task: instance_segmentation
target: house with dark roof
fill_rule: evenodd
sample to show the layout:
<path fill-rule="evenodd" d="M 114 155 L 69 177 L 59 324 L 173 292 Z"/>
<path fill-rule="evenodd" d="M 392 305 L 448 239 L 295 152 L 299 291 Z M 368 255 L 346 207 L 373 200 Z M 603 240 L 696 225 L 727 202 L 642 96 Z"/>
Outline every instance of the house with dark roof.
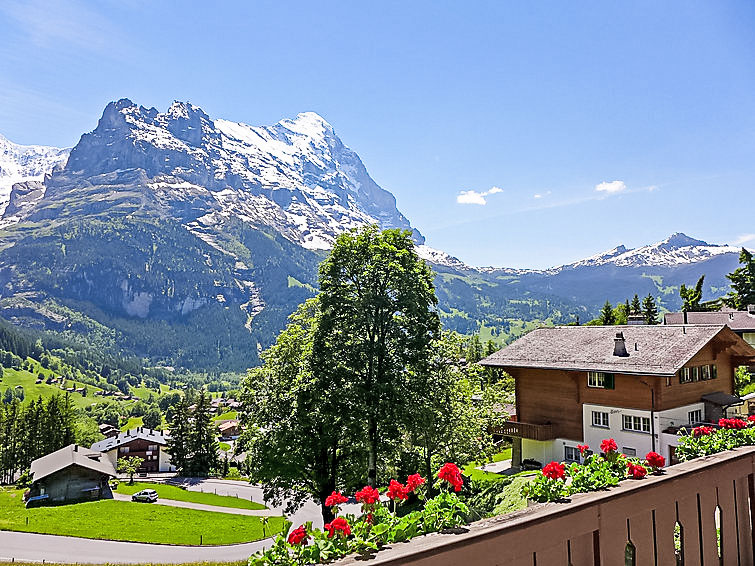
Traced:
<path fill-rule="evenodd" d="M 643 456 L 652 449 L 673 462 L 680 428 L 689 428 L 703 422 L 715 422 L 742 401 L 734 395 L 734 373 L 736 366 L 755 364 L 755 349 L 725 325 L 628 325 L 624 326 L 568 326 L 536 329 L 481 361 L 480 365 L 501 368 L 514 377 L 517 420 L 508 422 L 497 432 L 513 438 L 512 464 L 517 467 L 523 459 L 533 459 L 542 463 L 550 461 L 580 461 L 578 444 L 588 444 L 593 451 L 598 451 L 602 439 L 613 438 L 623 454 Z"/>
<path fill-rule="evenodd" d="M 140 473 L 171 472 L 177 471 L 171 461 L 171 457 L 167 449 L 170 440 L 169 436 L 161 431 L 142 427 L 138 427 L 105 439 L 92 445 L 92 450 L 104 453 L 117 469 L 118 459 L 126 457 L 139 457 L 144 460 L 138 471 Z"/>
<path fill-rule="evenodd" d="M 35 460 L 30 464 L 33 482 L 29 491 L 26 503 L 27 507 L 52 503 L 61 503 L 108 498 L 112 499 L 113 496 L 109 486 L 109 479 L 116 476 L 116 471 L 111 461 L 101 453 L 73 444 Z"/>
<path fill-rule="evenodd" d="M 670 325 L 689 324 L 709 324 L 726 325 L 739 335 L 752 346 L 755 346 L 755 305 L 750 305 L 746 311 L 740 311 L 729 309 L 723 309 L 719 311 L 689 312 L 672 312 L 664 314 L 664 324 Z"/>

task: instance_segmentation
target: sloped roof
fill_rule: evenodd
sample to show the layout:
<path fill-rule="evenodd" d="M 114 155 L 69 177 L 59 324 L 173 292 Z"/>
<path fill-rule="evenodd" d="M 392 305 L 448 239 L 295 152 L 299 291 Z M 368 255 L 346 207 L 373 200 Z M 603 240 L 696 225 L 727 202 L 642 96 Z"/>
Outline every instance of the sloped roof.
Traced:
<path fill-rule="evenodd" d="M 72 444 L 68 446 L 33 461 L 31 465 L 31 471 L 33 475 L 33 480 L 37 481 L 65 468 L 74 465 L 89 469 L 112 476 L 116 476 L 116 471 L 111 461 L 98 452 Z"/>
<path fill-rule="evenodd" d="M 537 329 L 520 338 L 508 346 L 480 361 L 481 365 L 500 367 L 549 369 L 666 376 L 673 375 L 707 344 L 719 335 L 733 346 L 739 356 L 755 358 L 755 350 L 724 325 L 626 325 L 622 326 L 564 326 Z M 614 339 L 619 332 L 623 333 L 628 357 L 614 356 Z"/>
<path fill-rule="evenodd" d="M 727 311 L 695 312 L 687 312 L 687 324 L 711 324 L 726 325 L 736 332 L 751 331 L 755 331 L 755 315 L 751 315 L 746 311 L 738 311 L 731 310 Z M 678 325 L 684 323 L 684 312 L 675 312 L 673 313 L 665 313 L 664 318 L 665 324 L 670 325 Z"/>
<path fill-rule="evenodd" d="M 141 439 L 154 444 L 167 445 L 170 437 L 157 430 L 151 429 L 144 427 L 139 427 L 119 434 L 116 436 L 102 440 L 92 445 L 91 449 L 100 452 L 106 452 L 137 439 Z"/>

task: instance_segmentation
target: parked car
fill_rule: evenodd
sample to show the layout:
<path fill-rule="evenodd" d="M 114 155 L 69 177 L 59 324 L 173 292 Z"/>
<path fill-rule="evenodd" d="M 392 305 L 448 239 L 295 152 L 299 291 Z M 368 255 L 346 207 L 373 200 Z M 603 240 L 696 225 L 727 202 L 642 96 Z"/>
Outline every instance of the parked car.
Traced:
<path fill-rule="evenodd" d="M 151 489 L 145 489 L 133 494 L 132 497 L 132 501 L 141 502 L 154 502 L 158 500 L 158 495 L 156 491 Z"/>

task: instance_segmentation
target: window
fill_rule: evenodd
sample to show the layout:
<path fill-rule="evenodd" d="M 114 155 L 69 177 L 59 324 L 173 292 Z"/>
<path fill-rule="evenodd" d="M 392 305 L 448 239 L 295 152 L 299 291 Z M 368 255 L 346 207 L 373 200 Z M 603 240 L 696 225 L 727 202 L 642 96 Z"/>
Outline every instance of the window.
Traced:
<path fill-rule="evenodd" d="M 588 387 L 597 388 L 614 389 L 614 375 L 612 374 L 600 372 L 588 372 Z"/>
<path fill-rule="evenodd" d="M 685 383 L 690 383 L 692 380 L 691 372 L 691 368 L 686 367 L 681 369 L 680 374 L 680 383 L 684 384 Z"/>
<path fill-rule="evenodd" d="M 629 431 L 649 433 L 650 431 L 650 417 L 643 417 L 628 415 L 623 415 L 622 424 L 623 422 L 623 429 Z"/>
<path fill-rule="evenodd" d="M 622 453 L 627 456 L 633 457 L 637 455 L 636 450 L 635 448 L 626 447 L 622 447 Z"/>
<path fill-rule="evenodd" d="M 158 446 L 156 445 L 149 445 L 148 449 L 151 451 L 156 451 L 158 450 Z"/>
<path fill-rule="evenodd" d="M 609 427 L 609 416 L 607 412 L 597 411 L 592 411 L 592 425 L 596 427 L 607 428 Z"/>
<path fill-rule="evenodd" d="M 688 383 L 713 379 L 717 379 L 717 366 L 714 364 L 706 364 L 706 365 L 682 368 L 680 372 L 680 383 Z"/>
<path fill-rule="evenodd" d="M 688 412 L 688 424 L 691 424 L 698 423 L 702 422 L 702 411 L 699 409 L 692 411 Z"/>
<path fill-rule="evenodd" d="M 121 446 L 120 451 L 122 454 L 126 454 L 129 453 L 129 447 L 122 447 Z"/>
<path fill-rule="evenodd" d="M 565 460 L 569 462 L 580 462 L 580 454 L 579 450 L 575 447 L 569 446 L 565 446 Z"/>

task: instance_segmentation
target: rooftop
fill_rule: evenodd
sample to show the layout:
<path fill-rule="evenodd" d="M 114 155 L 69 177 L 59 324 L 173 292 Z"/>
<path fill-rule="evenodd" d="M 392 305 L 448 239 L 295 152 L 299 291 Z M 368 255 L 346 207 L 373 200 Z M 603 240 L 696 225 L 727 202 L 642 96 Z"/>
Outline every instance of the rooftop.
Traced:
<path fill-rule="evenodd" d="M 755 331 L 755 314 L 751 314 L 747 311 L 723 310 L 725 311 L 695 312 L 687 312 L 687 324 L 709 324 L 726 325 L 736 332 L 751 331 Z M 665 313 L 664 320 L 665 324 L 670 325 L 684 324 L 684 312 Z"/>
<path fill-rule="evenodd" d="M 706 345 L 715 338 L 721 340 L 735 355 L 755 360 L 755 350 L 725 325 L 626 325 L 622 326 L 563 326 L 536 329 L 499 351 L 480 361 L 481 365 L 497 367 L 528 368 L 581 371 L 592 371 L 644 375 L 672 376 Z M 623 335 L 627 355 L 613 355 L 618 333 Z"/>
<path fill-rule="evenodd" d="M 121 433 L 116 436 L 102 440 L 92 445 L 91 449 L 100 452 L 105 452 L 138 439 L 144 440 L 154 444 L 166 445 L 171 438 L 160 431 L 143 427 L 139 427 Z"/>
<path fill-rule="evenodd" d="M 74 465 L 89 469 L 112 476 L 116 476 L 116 472 L 111 462 L 99 452 L 72 444 L 52 453 L 37 459 L 32 462 L 31 469 L 34 481 L 40 480 L 70 466 Z"/>

